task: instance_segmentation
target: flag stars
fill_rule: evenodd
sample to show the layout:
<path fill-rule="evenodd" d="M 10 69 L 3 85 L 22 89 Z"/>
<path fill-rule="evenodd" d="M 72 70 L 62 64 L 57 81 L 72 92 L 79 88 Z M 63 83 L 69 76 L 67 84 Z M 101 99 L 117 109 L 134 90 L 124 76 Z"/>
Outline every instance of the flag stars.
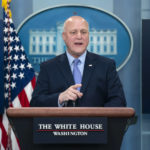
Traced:
<path fill-rule="evenodd" d="M 18 68 L 18 67 L 15 63 L 12 68 L 15 70 L 19 69 Z"/>
<path fill-rule="evenodd" d="M 23 46 L 21 46 L 21 50 L 23 53 L 24 49 Z"/>
<path fill-rule="evenodd" d="M 4 57 L 4 61 L 7 61 L 7 59 L 5 55 Z"/>
<path fill-rule="evenodd" d="M 15 37 L 15 41 L 18 42 L 19 42 L 19 39 L 16 35 Z"/>
<path fill-rule="evenodd" d="M 11 55 L 7 58 L 10 62 L 12 60 L 12 56 Z"/>
<path fill-rule="evenodd" d="M 13 90 L 16 86 L 16 83 L 14 82 L 13 83 L 12 81 L 11 86 Z"/>
<path fill-rule="evenodd" d="M 13 58 L 16 62 L 19 58 L 17 57 L 19 56 L 15 54 L 14 58 Z"/>
<path fill-rule="evenodd" d="M 10 74 L 6 74 L 5 79 L 8 80 L 10 76 L 8 75 Z"/>
<path fill-rule="evenodd" d="M 6 90 L 9 88 L 9 84 L 7 83 L 6 82 L 4 86 Z"/>
<path fill-rule="evenodd" d="M 27 66 L 30 70 L 32 67 L 32 66 L 29 62 Z"/>
<path fill-rule="evenodd" d="M 13 47 L 11 46 L 9 46 L 9 50 L 8 48 L 9 52 L 13 51 Z"/>
<path fill-rule="evenodd" d="M 9 21 L 9 23 L 13 23 L 12 18 L 7 19 L 9 18 L 5 18 L 4 21 L 6 25 Z"/>
<path fill-rule="evenodd" d="M 5 36 L 4 38 L 4 41 L 5 43 L 9 41 L 8 40 Z"/>
<path fill-rule="evenodd" d="M 7 25 L 8 19 L 9 18 L 6 18 L 5 17 L 4 21 Z"/>
<path fill-rule="evenodd" d="M 14 81 L 17 77 L 17 76 L 14 72 L 12 76 L 11 76 L 13 79 Z"/>
<path fill-rule="evenodd" d="M 26 58 L 24 57 L 26 56 L 22 54 L 20 58 L 23 62 Z"/>
<path fill-rule="evenodd" d="M 13 42 L 13 37 L 11 36 L 7 39 L 11 42 Z"/>
<path fill-rule="evenodd" d="M 3 30 L 4 36 L 3 38 L 4 42 L 4 61 L 5 59 L 4 66 L 5 70 L 4 71 L 4 92 L 4 96 L 6 100 L 10 99 L 13 100 L 13 96 L 16 97 L 18 93 L 19 94 L 17 89 L 19 88 L 23 88 L 25 87 L 22 87 L 26 85 L 26 82 L 29 82 L 30 78 L 30 74 L 34 74 L 34 72 L 33 70 L 28 72 L 28 70 L 32 68 L 32 65 L 28 62 L 26 54 L 24 53 L 24 49 L 22 45 L 21 44 L 20 39 L 18 36 L 13 24 L 13 22 L 11 18 L 10 19 L 6 18 L 8 14 L 4 14 L 5 19 L 3 20 L 4 22 L 4 26 Z M 28 76 L 26 79 L 26 74 L 28 74 Z M 22 85 L 21 87 L 19 87 L 20 83 Z"/>
<path fill-rule="evenodd" d="M 19 78 L 22 79 L 24 78 L 24 73 L 19 72 L 21 73 L 17 76 L 21 77 Z"/>
<path fill-rule="evenodd" d="M 20 67 L 18 67 L 22 70 L 25 69 L 25 65 L 21 63 Z"/>
<path fill-rule="evenodd" d="M 13 30 L 16 35 L 17 33 L 15 29 Z"/>
<path fill-rule="evenodd" d="M 6 52 L 7 51 L 7 47 L 5 45 L 4 47 L 4 51 Z"/>
<path fill-rule="evenodd" d="M 9 30 L 12 34 L 13 30 L 14 32 L 13 28 L 10 27 Z"/>
<path fill-rule="evenodd" d="M 12 23 L 13 23 L 12 18 L 9 18 L 9 22 Z"/>
<path fill-rule="evenodd" d="M 8 98 L 8 93 L 5 93 L 4 95 L 5 99 Z"/>
<path fill-rule="evenodd" d="M 5 27 L 4 30 L 5 35 L 8 31 L 8 28 Z"/>
<path fill-rule="evenodd" d="M 15 52 L 19 51 L 19 46 L 16 45 L 14 49 L 17 51 Z"/>
<path fill-rule="evenodd" d="M 11 65 L 9 63 L 6 68 L 8 71 L 11 70 Z"/>

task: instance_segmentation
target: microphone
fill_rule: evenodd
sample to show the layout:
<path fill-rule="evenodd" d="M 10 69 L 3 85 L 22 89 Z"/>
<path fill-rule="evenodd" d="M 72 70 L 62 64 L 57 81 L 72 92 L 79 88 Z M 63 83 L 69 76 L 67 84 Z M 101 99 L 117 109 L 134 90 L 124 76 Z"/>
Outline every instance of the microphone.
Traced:
<path fill-rule="evenodd" d="M 65 101 L 64 103 L 64 107 L 67 107 L 68 103 L 68 101 Z"/>
<path fill-rule="evenodd" d="M 72 101 L 73 105 L 73 107 L 76 107 L 76 105 L 75 101 Z"/>
<path fill-rule="evenodd" d="M 76 105 L 75 101 L 71 100 L 66 101 L 64 103 L 64 107 L 76 107 Z"/>

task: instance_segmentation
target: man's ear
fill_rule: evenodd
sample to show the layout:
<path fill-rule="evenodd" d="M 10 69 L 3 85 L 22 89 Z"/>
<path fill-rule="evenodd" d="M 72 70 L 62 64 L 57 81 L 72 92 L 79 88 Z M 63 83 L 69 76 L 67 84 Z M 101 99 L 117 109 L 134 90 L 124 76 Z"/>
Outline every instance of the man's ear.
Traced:
<path fill-rule="evenodd" d="M 62 32 L 62 37 L 65 42 L 66 37 L 66 33 L 64 32 Z"/>

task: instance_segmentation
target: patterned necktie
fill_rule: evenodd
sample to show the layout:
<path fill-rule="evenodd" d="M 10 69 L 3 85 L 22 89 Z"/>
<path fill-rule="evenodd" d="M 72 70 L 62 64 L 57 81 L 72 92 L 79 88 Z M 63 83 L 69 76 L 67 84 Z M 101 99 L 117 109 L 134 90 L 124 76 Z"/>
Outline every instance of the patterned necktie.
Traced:
<path fill-rule="evenodd" d="M 72 62 L 74 63 L 73 70 L 73 75 L 75 83 L 76 84 L 81 84 L 81 80 L 82 78 L 81 73 L 78 67 L 78 65 L 80 62 L 80 60 L 78 59 L 76 59 Z M 80 88 L 77 89 L 80 91 Z"/>

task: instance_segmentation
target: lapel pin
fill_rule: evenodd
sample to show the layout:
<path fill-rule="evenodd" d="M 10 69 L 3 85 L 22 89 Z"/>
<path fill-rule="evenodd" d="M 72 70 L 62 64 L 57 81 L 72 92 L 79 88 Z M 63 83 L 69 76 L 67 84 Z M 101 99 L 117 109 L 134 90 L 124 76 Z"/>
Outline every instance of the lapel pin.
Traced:
<path fill-rule="evenodd" d="M 92 67 L 92 64 L 89 64 L 89 67 Z"/>

